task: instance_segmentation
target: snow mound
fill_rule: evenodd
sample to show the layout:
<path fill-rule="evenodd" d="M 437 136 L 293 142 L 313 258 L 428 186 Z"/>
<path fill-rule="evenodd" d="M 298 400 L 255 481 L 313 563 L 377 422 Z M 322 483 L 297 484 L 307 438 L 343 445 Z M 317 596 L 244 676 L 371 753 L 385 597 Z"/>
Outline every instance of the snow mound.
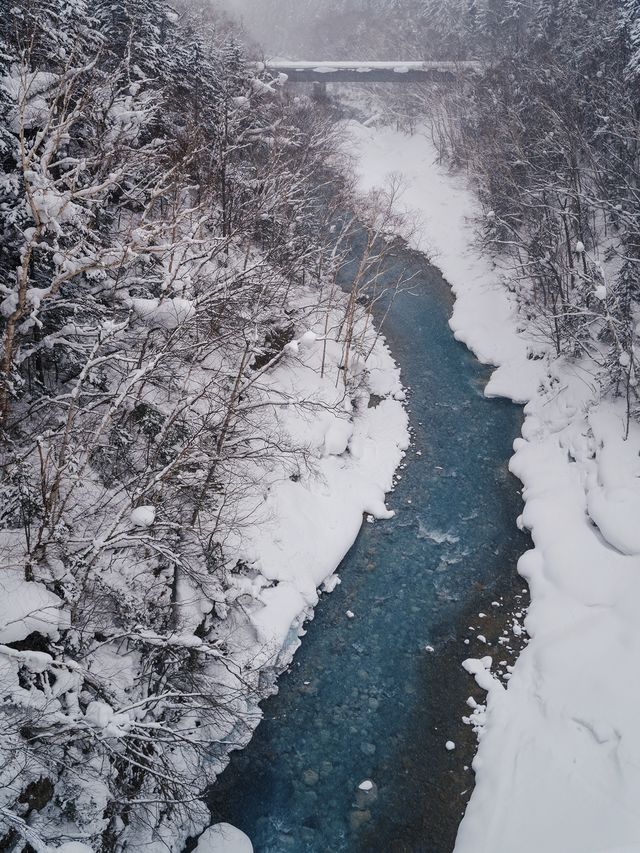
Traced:
<path fill-rule="evenodd" d="M 150 505 L 145 505 L 133 509 L 130 515 L 130 519 L 132 524 L 139 527 L 146 527 L 150 526 L 155 522 L 156 512 L 155 507 Z"/>
<path fill-rule="evenodd" d="M 25 582 L 19 573 L 5 570 L 4 575 L 0 580 L 0 643 L 7 644 L 21 641 L 34 632 L 57 639 L 59 629 L 68 628 L 70 615 L 61 609 L 63 603 L 60 598 L 48 590 L 41 584 L 33 582 Z"/>
<path fill-rule="evenodd" d="M 194 316 L 196 312 L 195 306 L 191 301 L 176 297 L 162 300 L 137 298 L 132 300 L 132 306 L 135 313 L 144 323 L 150 326 L 164 328 L 169 330 L 174 329 Z"/>
<path fill-rule="evenodd" d="M 253 845 L 246 834 L 228 823 L 218 823 L 207 829 L 200 837 L 194 853 L 253 853 Z"/>
<path fill-rule="evenodd" d="M 598 527 L 605 540 L 622 553 L 628 555 L 640 555 L 640 492 L 626 487 L 617 487 L 611 488 L 597 487 L 589 491 L 587 504 L 590 517 Z"/>

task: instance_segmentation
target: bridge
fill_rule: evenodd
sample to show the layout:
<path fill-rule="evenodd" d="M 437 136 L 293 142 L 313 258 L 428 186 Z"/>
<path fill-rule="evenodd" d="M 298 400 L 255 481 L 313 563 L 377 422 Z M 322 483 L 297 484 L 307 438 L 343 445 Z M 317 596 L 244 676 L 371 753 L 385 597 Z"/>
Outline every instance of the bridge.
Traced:
<path fill-rule="evenodd" d="M 276 76 L 283 75 L 288 83 L 403 83 L 450 82 L 462 76 L 481 74 L 484 68 L 480 62 L 472 61 L 453 62 L 449 61 L 375 61 L 371 62 L 351 61 L 317 61 L 268 60 L 260 64 L 259 70 L 264 70 Z"/>

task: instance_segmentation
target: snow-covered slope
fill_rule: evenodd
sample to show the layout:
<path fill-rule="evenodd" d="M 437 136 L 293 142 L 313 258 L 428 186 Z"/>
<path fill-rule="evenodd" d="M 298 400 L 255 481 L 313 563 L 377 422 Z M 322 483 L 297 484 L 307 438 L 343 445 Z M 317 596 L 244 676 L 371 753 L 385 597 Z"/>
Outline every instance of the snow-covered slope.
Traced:
<path fill-rule="evenodd" d="M 638 533 L 640 498 L 640 427 L 633 423 L 626 441 L 623 404 L 602 396 L 591 364 L 554 359 L 526 334 L 499 269 L 473 249 L 473 219 L 479 208 L 464 179 L 452 175 L 440 164 L 428 135 L 408 136 L 389 129 L 372 129 L 353 124 L 349 129 L 358 143 L 362 189 L 381 184 L 388 173 L 400 173 L 406 182 L 405 204 L 420 214 L 421 249 L 429 249 L 457 296 L 451 328 L 483 361 L 498 366 L 485 392 L 526 402 L 523 438 L 516 441 L 510 468 L 523 481 L 526 506 L 520 523 L 530 529 L 535 547 L 522 556 L 517 569 L 530 585 L 532 601 L 526 623 L 531 640 L 519 659 L 506 689 L 480 665 L 466 664 L 488 692 L 487 707 L 474 714 L 481 741 L 475 762 L 476 787 L 459 832 L 455 853 L 638 853 L 640 846 L 640 735 L 635 716 L 640 699 L 637 665 L 640 654 L 640 540 Z"/>
<path fill-rule="evenodd" d="M 308 469 L 290 477 L 279 465 L 261 475 L 261 493 L 251 492 L 238 510 L 252 520 L 227 538 L 225 550 L 238 556 L 251 570 L 252 580 L 244 573 L 233 578 L 226 596 L 230 613 L 221 631 L 225 645 L 233 649 L 234 660 L 251 670 L 278 673 L 291 659 L 299 645 L 303 622 L 312 616 L 321 589 L 330 590 L 340 581 L 331 577 L 356 538 L 365 513 L 380 519 L 393 515 L 385 506 L 385 493 L 392 488 L 394 474 L 409 444 L 408 421 L 399 371 L 382 337 L 370 326 L 365 336 L 372 349 L 366 360 L 357 358 L 351 362 L 348 391 L 342 384 L 340 367 L 343 357 L 343 345 L 332 336 L 321 341 L 325 319 L 319 315 L 317 325 L 292 343 L 290 355 L 271 373 L 266 394 L 272 400 L 292 397 L 308 405 L 277 411 L 278 427 L 295 446 L 306 451 Z M 251 730 L 261 716 L 254 696 L 248 699 L 247 713 L 242 717 Z M 341 302 L 339 298 L 332 327 L 339 328 Z M 371 394 L 380 399 L 375 406 L 370 405 Z M 310 312 L 302 307 L 301 313 L 308 317 Z"/>

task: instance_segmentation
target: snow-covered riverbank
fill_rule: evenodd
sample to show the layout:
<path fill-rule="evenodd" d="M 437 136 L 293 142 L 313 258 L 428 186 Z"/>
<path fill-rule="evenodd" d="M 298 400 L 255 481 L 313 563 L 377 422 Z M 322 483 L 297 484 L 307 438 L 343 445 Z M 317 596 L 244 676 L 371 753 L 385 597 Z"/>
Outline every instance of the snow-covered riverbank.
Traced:
<path fill-rule="evenodd" d="M 451 328 L 483 361 L 497 366 L 485 392 L 527 403 L 523 438 L 517 441 L 510 468 L 523 481 L 526 507 L 520 522 L 530 529 L 535 547 L 522 557 L 517 568 L 529 583 L 532 601 L 526 624 L 531 640 L 518 662 L 506 689 L 491 673 L 489 659 L 466 665 L 489 695 L 486 707 L 473 712 L 481 740 L 474 764 L 477 785 L 459 832 L 455 853 L 603 853 L 610 850 L 640 851 L 640 737 L 634 717 L 640 689 L 633 676 L 640 651 L 640 633 L 636 612 L 640 588 L 640 543 L 636 521 L 640 504 L 640 428 L 633 423 L 626 442 L 622 403 L 602 398 L 590 365 L 553 359 L 544 344 L 528 333 L 494 263 L 475 252 L 473 220 L 480 210 L 466 182 L 439 165 L 429 135 L 408 136 L 393 130 L 350 125 L 359 149 L 357 163 L 363 191 L 380 185 L 389 173 L 401 174 L 405 184 L 404 204 L 421 216 L 416 247 L 430 252 L 457 295 Z"/>
<path fill-rule="evenodd" d="M 207 781 L 213 781 L 226 765 L 230 749 L 245 746 L 262 716 L 258 702 L 277 688 L 277 677 L 292 659 L 322 590 L 330 592 L 340 580 L 334 573 L 356 538 L 365 514 L 372 521 L 393 515 L 385 506 L 385 493 L 393 487 L 393 476 L 410 441 L 400 373 L 385 342 L 363 312 L 355 322 L 353 347 L 345 382 L 344 340 L 340 337 L 347 297 L 335 292 L 328 313 L 318 307 L 317 294 L 303 289 L 291 298 L 290 314 L 295 320 L 294 338 L 284 345 L 282 357 L 266 372 L 252 402 L 264 435 L 280 452 L 255 460 L 249 455 L 229 491 L 234 491 L 233 518 L 224 518 L 228 532 L 223 547 L 228 570 L 214 602 L 220 620 L 211 644 L 226 650 L 226 663 L 213 656 L 208 671 L 212 681 L 224 686 L 228 712 L 220 714 L 216 732 L 212 732 Z M 20 643 L 35 629 L 54 637 L 62 620 L 68 617 L 59 600 L 39 583 L 24 581 L 16 555 L 21 544 L 5 535 L 3 602 L 0 608 L 0 643 Z M 192 648 L 201 644 L 198 632 L 204 615 L 212 608 L 213 600 L 186 577 L 179 582 L 180 641 Z M 206 826 L 207 811 L 193 804 L 189 824 L 167 821 L 151 842 L 143 831 L 130 842 L 135 850 L 143 842 L 148 850 L 182 849 L 187 835 Z M 103 676 L 119 686 L 134 689 L 134 671 L 125 653 L 100 657 Z M 2 645 L 8 678 L 15 680 L 25 653 Z M 108 706 L 94 701 L 90 720 L 97 728 L 109 725 Z M 106 801 L 107 792 L 96 784 L 86 795 L 96 802 Z M 205 850 L 215 839 L 211 832 L 202 842 Z M 145 507 L 151 519 L 139 523 L 153 524 L 153 507 Z"/>
<path fill-rule="evenodd" d="M 302 304 L 300 313 L 312 321 L 290 345 L 289 356 L 269 374 L 267 394 L 272 399 L 297 399 L 302 406 L 274 408 L 275 430 L 282 433 L 292 445 L 305 450 L 305 466 L 292 476 L 279 464 L 261 478 L 261 494 L 249 493 L 240 509 L 251 522 L 240 526 L 225 544 L 225 551 L 250 568 L 253 580 L 244 572 L 236 575 L 226 596 L 229 612 L 222 637 L 243 670 L 269 674 L 259 682 L 266 684 L 290 662 L 301 641 L 304 621 L 312 617 L 321 591 L 331 591 L 340 580 L 334 573 L 357 536 L 365 513 L 371 521 L 393 516 L 385 505 L 385 494 L 393 487 L 393 476 L 409 443 L 408 420 L 399 370 L 382 336 L 362 315 L 354 331 L 362 339 L 359 350 L 369 353 L 365 360 L 356 355 L 351 358 L 347 388 L 343 385 L 343 342 L 335 339 L 342 320 L 342 296 L 336 296 L 337 306 L 326 334 L 324 315 L 316 319 Z M 249 734 L 261 716 L 252 696 L 240 724 Z"/>

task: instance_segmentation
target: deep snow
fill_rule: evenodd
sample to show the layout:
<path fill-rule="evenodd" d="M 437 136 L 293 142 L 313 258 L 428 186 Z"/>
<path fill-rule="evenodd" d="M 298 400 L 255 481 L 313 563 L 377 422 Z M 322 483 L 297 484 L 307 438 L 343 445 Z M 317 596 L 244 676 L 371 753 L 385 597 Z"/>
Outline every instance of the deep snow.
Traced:
<path fill-rule="evenodd" d="M 633 424 L 626 442 L 622 403 L 602 397 L 591 364 L 555 358 L 527 334 L 499 267 L 474 249 L 474 220 L 481 211 L 467 182 L 440 165 L 428 132 L 409 136 L 388 128 L 367 128 L 353 122 L 348 129 L 356 144 L 361 188 L 366 191 L 383 183 L 389 172 L 398 174 L 405 180 L 404 205 L 420 214 L 417 248 L 428 250 L 455 292 L 456 304 L 450 327 L 483 361 L 497 366 L 485 392 L 526 403 L 523 437 L 515 442 L 510 468 L 522 481 L 526 508 L 519 522 L 530 530 L 535 547 L 522 556 L 517 569 L 530 585 L 532 603 L 525 623 L 531 640 L 521 655 L 506 689 L 491 673 L 491 659 L 464 662 L 488 694 L 486 710 L 479 707 L 472 716 L 481 741 L 474 763 L 477 784 L 458 834 L 455 853 L 638 853 L 640 846 L 640 733 L 635 719 L 640 690 L 635 674 L 640 653 L 640 630 L 637 612 L 640 590 L 640 538 L 636 532 L 640 496 L 640 426 Z"/>
<path fill-rule="evenodd" d="M 393 486 L 393 476 L 409 444 L 408 421 L 399 371 L 383 338 L 379 337 L 366 361 L 354 357 L 350 369 L 352 386 L 347 394 L 341 380 L 342 345 L 331 337 L 326 343 L 326 369 L 322 377 L 322 322 L 320 318 L 314 334 L 307 332 L 287 346 L 290 354 L 269 376 L 269 394 L 275 399 L 284 394 L 310 402 L 308 412 L 284 410 L 278 414 L 280 426 L 298 447 L 308 448 L 311 467 L 297 478 L 284 477 L 277 468 L 271 477 L 263 477 L 261 503 L 256 511 L 255 494 L 248 495 L 246 513 L 252 520 L 224 545 L 254 570 L 254 581 L 238 577 L 238 598 L 251 589 L 253 604 L 243 603 L 227 626 L 225 642 L 236 646 L 236 658 L 250 658 L 254 669 L 270 665 L 276 672 L 288 663 L 299 645 L 303 622 L 312 615 L 321 587 L 325 592 L 337 582 L 332 576 L 355 540 L 365 513 L 379 519 L 394 515 L 385 507 L 385 494 Z M 377 331 L 369 327 L 365 338 L 373 345 Z M 377 398 L 377 405 L 369 405 L 372 394 Z M 342 318 L 336 310 L 335 328 Z"/>

